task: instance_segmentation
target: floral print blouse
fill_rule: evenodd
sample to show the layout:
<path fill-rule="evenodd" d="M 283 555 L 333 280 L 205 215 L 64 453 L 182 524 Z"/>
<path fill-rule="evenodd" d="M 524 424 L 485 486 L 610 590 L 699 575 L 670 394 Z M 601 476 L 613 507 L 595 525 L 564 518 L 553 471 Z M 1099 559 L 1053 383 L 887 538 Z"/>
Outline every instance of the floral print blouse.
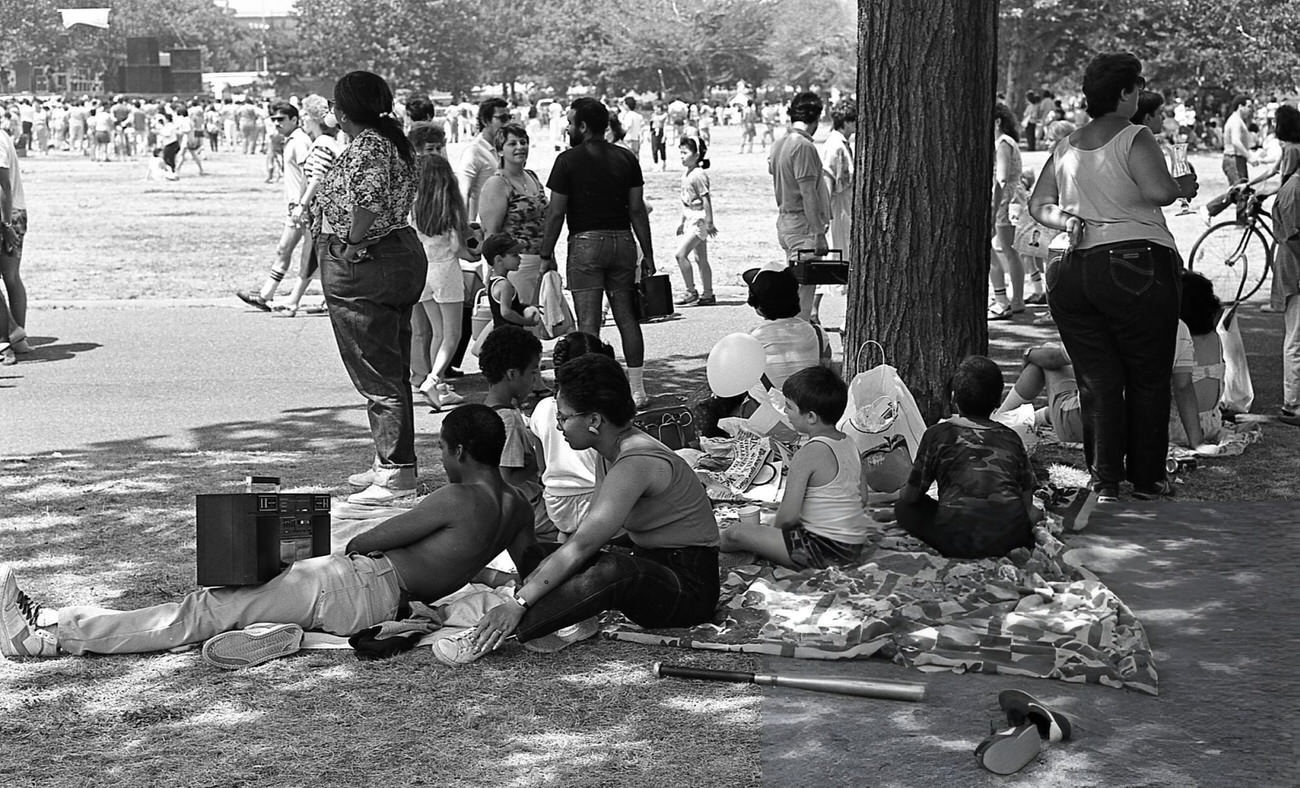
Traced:
<path fill-rule="evenodd" d="M 375 213 L 376 217 L 363 240 L 377 239 L 396 229 L 406 226 L 416 192 L 415 166 L 404 161 L 393 143 L 374 130 L 367 128 L 357 135 L 338 158 L 336 164 L 326 172 L 315 201 L 333 234 L 348 238 L 353 208 L 359 207 Z"/>

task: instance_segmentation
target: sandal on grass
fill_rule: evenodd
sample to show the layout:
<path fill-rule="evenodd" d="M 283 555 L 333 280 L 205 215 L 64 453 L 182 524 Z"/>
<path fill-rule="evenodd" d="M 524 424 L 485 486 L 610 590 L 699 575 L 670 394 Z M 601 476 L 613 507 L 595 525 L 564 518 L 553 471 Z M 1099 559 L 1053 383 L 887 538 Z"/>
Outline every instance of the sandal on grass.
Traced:
<path fill-rule="evenodd" d="M 1013 774 L 1023 768 L 1036 758 L 1041 751 L 1042 741 L 1037 726 L 1030 721 L 1015 727 L 993 733 L 980 743 L 974 753 L 977 762 L 986 769 L 996 774 L 1003 775 Z"/>
<path fill-rule="evenodd" d="M 1026 692 L 1015 689 L 1002 691 L 998 697 L 999 705 L 1006 713 L 1009 724 L 1016 727 L 1028 722 L 1035 725 L 1042 740 L 1056 743 L 1069 740 L 1073 731 L 1068 717 L 1052 709 Z"/>

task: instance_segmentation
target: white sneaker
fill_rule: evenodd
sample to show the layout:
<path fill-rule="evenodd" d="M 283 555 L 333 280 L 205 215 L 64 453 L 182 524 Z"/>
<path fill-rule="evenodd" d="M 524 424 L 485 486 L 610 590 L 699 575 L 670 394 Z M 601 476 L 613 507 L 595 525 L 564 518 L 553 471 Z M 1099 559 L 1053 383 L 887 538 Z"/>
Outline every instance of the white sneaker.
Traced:
<path fill-rule="evenodd" d="M 41 610 L 40 605 L 32 601 L 18 586 L 12 568 L 6 565 L 0 565 L 0 657 L 53 657 L 58 655 L 57 640 L 54 634 L 38 626 L 37 620 Z"/>
<path fill-rule="evenodd" d="M 475 649 L 474 642 L 476 628 L 470 627 L 460 634 L 435 641 L 432 646 L 433 654 L 438 661 L 447 666 L 456 667 L 471 664 L 489 651 L 479 652 Z"/>
<path fill-rule="evenodd" d="M 462 404 L 467 400 L 464 396 L 455 391 L 449 383 L 441 382 L 436 385 L 442 406 L 453 406 Z"/>
<path fill-rule="evenodd" d="M 216 667 L 231 670 L 255 666 L 271 660 L 295 653 L 300 649 L 303 633 L 302 627 L 295 624 L 274 624 L 260 623 L 251 625 L 243 629 L 218 634 L 204 643 L 201 654 L 202 661 Z"/>
<path fill-rule="evenodd" d="M 347 502 L 352 504 L 382 506 L 388 505 L 403 497 L 413 496 L 416 492 L 415 486 L 408 488 L 393 488 L 372 483 L 370 486 L 360 492 L 352 494 L 347 498 Z"/>
<path fill-rule="evenodd" d="M 574 624 L 560 629 L 552 633 L 527 641 L 522 642 L 523 648 L 538 653 L 552 653 L 557 652 L 575 643 L 592 638 L 600 631 L 599 621 L 595 616 Z"/>
<path fill-rule="evenodd" d="M 646 392 L 643 391 L 639 392 L 633 392 L 634 407 L 639 411 L 645 408 L 650 402 L 650 397 Z"/>

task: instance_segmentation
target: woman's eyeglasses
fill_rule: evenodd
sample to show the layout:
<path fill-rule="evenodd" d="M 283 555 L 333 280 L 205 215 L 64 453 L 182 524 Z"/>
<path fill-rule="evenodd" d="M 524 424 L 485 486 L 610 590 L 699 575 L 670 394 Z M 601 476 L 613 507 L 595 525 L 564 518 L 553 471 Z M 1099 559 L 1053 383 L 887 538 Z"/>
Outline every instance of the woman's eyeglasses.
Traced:
<path fill-rule="evenodd" d="M 578 416 L 589 415 L 590 412 L 582 412 L 566 414 L 557 409 L 555 416 L 557 425 L 561 428 L 565 426 L 567 421 Z"/>

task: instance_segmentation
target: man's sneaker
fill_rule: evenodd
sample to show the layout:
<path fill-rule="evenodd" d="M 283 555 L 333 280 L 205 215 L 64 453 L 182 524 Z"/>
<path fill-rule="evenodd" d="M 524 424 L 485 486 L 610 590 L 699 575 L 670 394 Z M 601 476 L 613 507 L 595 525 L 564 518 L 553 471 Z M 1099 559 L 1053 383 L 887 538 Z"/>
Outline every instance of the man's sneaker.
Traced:
<path fill-rule="evenodd" d="M 476 630 L 473 626 L 459 634 L 435 641 L 432 646 L 433 654 L 438 661 L 447 666 L 456 667 L 471 664 L 489 651 L 480 652 L 475 649 L 474 642 Z"/>
<path fill-rule="evenodd" d="M 403 497 L 413 496 L 416 492 L 416 487 L 412 486 L 408 488 L 397 488 L 385 486 L 378 484 L 372 484 L 360 492 L 349 495 L 346 502 L 357 505 L 363 505 L 386 506 Z"/>
<path fill-rule="evenodd" d="M 523 648 L 538 653 L 552 653 L 557 652 L 575 643 L 592 638 L 600 631 L 599 621 L 595 616 L 574 624 L 560 629 L 552 633 L 527 641 L 522 642 Z"/>
<path fill-rule="evenodd" d="M 694 304 L 698 302 L 700 298 L 697 292 L 693 290 L 688 290 L 685 294 L 674 302 L 676 306 L 686 306 Z"/>
<path fill-rule="evenodd" d="M 255 666 L 271 660 L 295 653 L 300 649 L 303 633 L 302 627 L 295 624 L 253 624 L 243 629 L 218 634 L 204 643 L 201 654 L 203 661 L 216 667 L 231 670 Z"/>
<path fill-rule="evenodd" d="M 32 601 L 18 586 L 13 570 L 8 565 L 0 565 L 0 657 L 52 657 L 58 654 L 57 639 L 53 634 L 37 625 L 37 620 L 40 613 L 40 605 Z"/>
<path fill-rule="evenodd" d="M 696 303 L 697 306 L 713 306 L 717 304 L 716 296 L 711 294 L 706 294 L 699 297 Z"/>
<path fill-rule="evenodd" d="M 1293 426 L 1300 426 L 1300 408 L 1296 407 L 1288 407 L 1284 405 L 1279 409 L 1278 420 L 1283 423 Z"/>

